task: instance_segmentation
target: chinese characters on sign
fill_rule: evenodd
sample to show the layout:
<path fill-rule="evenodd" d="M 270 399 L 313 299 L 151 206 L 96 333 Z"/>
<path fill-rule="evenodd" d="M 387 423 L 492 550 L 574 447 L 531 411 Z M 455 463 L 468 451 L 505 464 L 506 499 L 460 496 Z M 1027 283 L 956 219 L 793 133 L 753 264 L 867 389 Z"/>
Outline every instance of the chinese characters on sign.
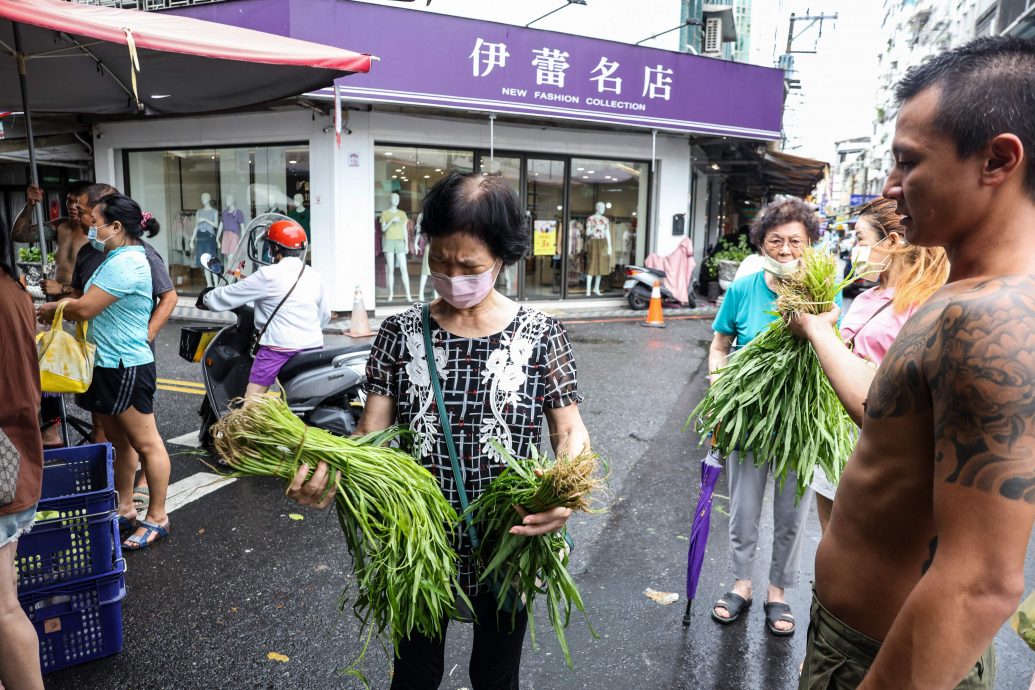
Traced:
<path fill-rule="evenodd" d="M 571 66 L 568 62 L 569 53 L 545 46 L 540 49 L 532 50 L 533 58 L 529 64 L 535 68 L 536 86 L 549 86 L 564 90 L 566 83 L 566 74 Z M 469 57 L 472 62 L 472 75 L 477 78 L 488 77 L 497 67 L 505 70 L 507 58 L 511 56 L 505 43 L 490 43 L 479 37 Z M 644 67 L 641 98 L 671 101 L 674 70 L 659 64 L 654 67 L 648 66 Z M 595 82 L 597 93 L 622 94 L 623 76 L 618 76 L 621 66 L 619 62 L 602 55 L 597 65 L 585 76 L 588 81 Z M 623 110 L 647 110 L 644 103 L 588 97 L 584 99 L 586 105 Z M 578 104 L 583 101 L 580 96 L 548 91 L 535 90 L 532 95 L 534 99 Z M 506 96 L 526 97 L 529 90 L 503 86 L 502 93 Z"/>
<path fill-rule="evenodd" d="M 620 66 L 618 62 L 609 61 L 607 57 L 601 57 L 600 61 L 591 73 L 601 72 L 599 76 L 591 77 L 591 81 L 596 81 L 598 93 L 602 93 L 606 91 L 610 91 L 618 95 L 621 95 L 622 83 L 622 77 L 611 77 L 617 71 Z"/>
<path fill-rule="evenodd" d="M 551 85 L 564 88 L 564 71 L 568 69 L 567 59 L 570 54 L 554 49 L 544 49 L 532 51 L 537 57 L 530 63 L 536 66 L 536 85 Z"/>
<path fill-rule="evenodd" d="M 484 77 L 491 73 L 495 67 L 505 68 L 507 59 L 509 55 L 506 50 L 506 45 L 499 43 L 488 43 L 479 37 L 470 56 L 473 66 L 472 74 L 476 77 Z M 479 73 L 480 68 L 485 70 Z"/>

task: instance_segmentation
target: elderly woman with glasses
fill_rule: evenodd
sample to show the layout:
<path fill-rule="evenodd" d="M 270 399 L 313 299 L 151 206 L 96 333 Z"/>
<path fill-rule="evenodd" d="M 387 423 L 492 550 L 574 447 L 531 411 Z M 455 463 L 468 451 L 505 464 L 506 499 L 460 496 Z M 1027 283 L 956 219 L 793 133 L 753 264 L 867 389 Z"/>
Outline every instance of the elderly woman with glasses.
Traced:
<path fill-rule="evenodd" d="M 758 214 L 751 228 L 751 242 L 761 248 L 762 271 L 733 280 L 713 324 L 714 336 L 709 352 L 709 370 L 713 372 L 722 367 L 733 350 L 747 344 L 774 320 L 777 282 L 797 271 L 802 251 L 807 244 L 819 240 L 818 217 L 814 210 L 799 198 L 784 198 L 771 203 Z M 766 462 L 757 467 L 754 457 L 734 451 L 727 460 L 730 502 L 730 557 L 735 581 L 733 587 L 713 607 L 712 618 L 720 624 L 732 624 L 752 602 L 752 576 L 764 495 L 771 467 Z M 773 507 L 774 528 L 765 612 L 767 630 L 777 636 L 793 635 L 795 628 L 794 618 L 784 598 L 785 589 L 796 586 L 804 540 L 804 529 L 811 501 L 811 489 L 800 501 L 796 500 L 796 479 L 790 473 L 782 487 L 775 485 Z"/>

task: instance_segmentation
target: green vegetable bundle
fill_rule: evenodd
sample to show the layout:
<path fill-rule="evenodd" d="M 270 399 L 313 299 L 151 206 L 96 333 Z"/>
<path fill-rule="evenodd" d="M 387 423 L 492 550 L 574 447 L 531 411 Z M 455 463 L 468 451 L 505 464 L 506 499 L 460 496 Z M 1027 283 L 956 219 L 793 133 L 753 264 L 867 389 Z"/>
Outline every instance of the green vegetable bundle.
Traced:
<path fill-rule="evenodd" d="M 725 458 L 734 450 L 753 453 L 756 464 L 773 463 L 775 476 L 782 485 L 789 471 L 796 472 L 799 498 L 809 486 L 818 467 L 836 482 L 854 444 L 856 427 L 833 390 L 811 345 L 790 332 L 783 318 L 778 318 L 753 340 L 732 356 L 726 366 L 713 373 L 717 375 L 705 397 L 690 415 L 686 426 L 696 423 L 696 429 L 703 439 L 709 433 L 714 434 L 714 445 Z M 837 294 L 852 280 L 838 281 L 836 258 L 822 250 L 807 248 L 802 255 L 802 269 L 792 276 L 777 282 L 777 312 L 784 317 L 799 313 L 819 314 L 830 310 Z"/>
<path fill-rule="evenodd" d="M 351 606 L 358 619 L 382 636 L 387 629 L 394 645 L 415 630 L 430 637 L 442 637 L 445 619 L 458 617 L 454 596 L 458 591 L 458 557 L 449 538 L 460 518 L 442 493 L 435 478 L 408 453 L 383 445 L 407 433 L 397 428 L 359 438 L 343 438 L 304 424 L 279 397 L 263 395 L 232 410 L 213 428 L 216 450 L 238 476 L 271 476 L 290 481 L 302 463 L 314 469 L 321 460 L 337 471 L 335 505 L 345 540 L 353 558 L 353 567 L 358 593 Z"/>
<path fill-rule="evenodd" d="M 23 247 L 19 249 L 18 256 L 18 261 L 25 263 L 39 263 L 41 259 L 41 252 L 38 246 L 33 246 L 29 247 Z M 54 263 L 54 253 L 48 253 L 48 263 Z"/>
<path fill-rule="evenodd" d="M 602 487 L 604 479 L 598 476 L 598 456 L 587 451 L 573 458 L 561 457 L 554 461 L 534 450 L 530 459 L 516 459 L 498 444 L 492 443 L 507 463 L 507 467 L 478 498 L 470 504 L 469 510 L 481 540 L 476 554 L 484 565 L 481 578 L 496 587 L 500 611 L 509 610 L 514 623 L 522 601 L 528 610 L 528 625 L 533 645 L 536 639 L 532 606 L 537 595 L 545 594 L 548 615 L 569 667 L 572 661 L 564 630 L 569 623 L 572 606 L 585 615 L 584 603 L 575 583 L 567 569 L 569 548 L 565 531 L 529 537 L 511 534 L 509 530 L 523 521 L 515 506 L 520 506 L 530 513 L 540 513 L 559 507 L 592 512 L 592 492 Z"/>

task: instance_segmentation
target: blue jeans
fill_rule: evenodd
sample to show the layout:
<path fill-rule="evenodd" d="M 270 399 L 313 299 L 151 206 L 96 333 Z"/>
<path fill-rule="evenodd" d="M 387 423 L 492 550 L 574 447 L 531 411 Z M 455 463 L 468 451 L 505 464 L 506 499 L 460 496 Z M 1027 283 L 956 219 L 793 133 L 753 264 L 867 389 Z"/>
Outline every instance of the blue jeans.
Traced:
<path fill-rule="evenodd" d="M 17 513 L 0 515 L 0 547 L 6 546 L 9 543 L 17 539 L 22 535 L 30 531 L 33 525 L 36 512 L 36 507 L 35 505 L 30 508 Z"/>

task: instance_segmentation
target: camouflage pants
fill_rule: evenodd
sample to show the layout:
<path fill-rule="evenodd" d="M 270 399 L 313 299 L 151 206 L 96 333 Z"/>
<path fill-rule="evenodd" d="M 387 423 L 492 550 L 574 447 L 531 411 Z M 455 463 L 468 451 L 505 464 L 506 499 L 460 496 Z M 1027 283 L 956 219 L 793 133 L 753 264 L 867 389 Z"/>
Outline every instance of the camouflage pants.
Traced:
<path fill-rule="evenodd" d="M 799 690 L 852 690 L 860 684 L 879 651 L 881 643 L 854 630 L 839 620 L 823 607 L 813 594 L 810 622 L 808 629 L 806 657 L 799 684 Z M 972 668 L 969 674 L 956 686 L 956 690 L 989 690 L 994 687 L 996 664 L 994 646 L 990 646 Z"/>

